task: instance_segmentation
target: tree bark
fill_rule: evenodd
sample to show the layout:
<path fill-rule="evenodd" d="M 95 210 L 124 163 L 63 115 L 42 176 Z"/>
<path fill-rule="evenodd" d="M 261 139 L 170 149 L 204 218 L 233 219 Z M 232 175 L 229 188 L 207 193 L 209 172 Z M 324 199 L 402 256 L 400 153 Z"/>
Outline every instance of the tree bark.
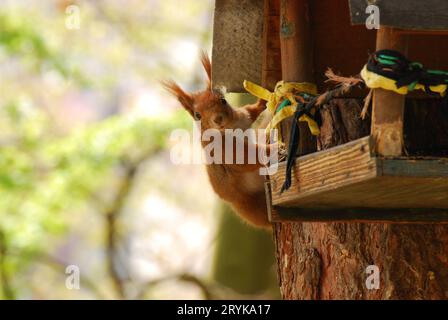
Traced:
<path fill-rule="evenodd" d="M 448 299 L 448 225 L 425 224 L 341 223 L 275 223 L 274 230 L 278 268 L 278 275 L 283 299 Z M 406 101 L 404 121 L 404 141 L 408 155 L 419 155 L 446 156 L 447 146 L 448 118 L 441 113 L 438 100 Z M 321 110 L 323 122 L 319 139 L 319 148 L 324 149 L 367 135 L 369 131 L 369 122 L 359 120 L 360 102 L 353 99 L 337 99 Z M 379 289 L 368 289 L 366 282 L 369 276 L 365 269 L 370 265 L 376 265 L 379 269 Z"/>

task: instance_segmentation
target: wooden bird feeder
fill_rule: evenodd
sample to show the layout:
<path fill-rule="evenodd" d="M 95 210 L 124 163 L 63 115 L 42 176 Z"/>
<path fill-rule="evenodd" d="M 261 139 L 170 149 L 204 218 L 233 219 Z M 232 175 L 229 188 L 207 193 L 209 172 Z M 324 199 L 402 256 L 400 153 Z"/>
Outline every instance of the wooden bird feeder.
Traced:
<path fill-rule="evenodd" d="M 277 81 L 314 82 L 322 93 L 332 85 L 325 82 L 325 71 L 330 67 L 336 72 L 346 76 L 358 74 L 372 52 L 383 49 L 395 50 L 431 69 L 448 70 L 448 2 L 443 0 L 379 0 L 375 1 L 353 0 L 281 0 L 216 0 L 213 52 L 213 85 L 226 87 L 230 92 L 243 92 L 242 82 L 246 79 L 272 89 Z M 443 139 L 431 141 L 433 127 L 411 126 L 421 120 L 414 118 L 413 105 L 437 100 L 424 94 L 412 93 L 406 96 L 382 89 L 375 89 L 373 93 L 370 134 L 344 144 L 325 150 L 317 150 L 317 144 L 306 126 L 300 126 L 299 155 L 292 171 L 292 183 L 290 189 L 280 193 L 285 177 L 285 163 L 280 163 L 278 172 L 267 180 L 267 196 L 271 221 L 371 221 L 394 222 L 448 222 L 448 131 Z M 365 24 L 367 18 L 366 7 L 370 4 L 377 5 L 380 13 L 380 30 L 368 30 Z M 285 120 L 281 135 L 288 136 L 292 123 Z M 347 98 L 363 99 L 367 91 L 359 90 Z M 427 112 L 439 112 L 436 107 Z M 415 136 L 427 138 L 418 140 Z M 431 125 L 437 128 L 438 122 Z"/>

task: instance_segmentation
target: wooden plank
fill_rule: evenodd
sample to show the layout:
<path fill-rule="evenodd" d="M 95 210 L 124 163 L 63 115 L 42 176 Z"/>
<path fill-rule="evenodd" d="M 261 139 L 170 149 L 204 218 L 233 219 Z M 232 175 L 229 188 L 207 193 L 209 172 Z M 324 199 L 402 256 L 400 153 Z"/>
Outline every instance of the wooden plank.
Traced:
<path fill-rule="evenodd" d="M 416 177 L 439 178 L 448 178 L 448 158 L 442 158 L 440 159 L 417 159 L 413 160 L 397 159 L 380 159 L 380 162 L 378 164 L 380 171 L 379 175 L 388 176 Z M 446 196 L 448 197 L 448 193 Z"/>
<path fill-rule="evenodd" d="M 299 207 L 305 209 L 342 208 L 346 209 L 359 208 L 381 208 L 385 209 L 396 208 L 448 208 L 448 158 L 418 158 L 414 159 L 406 158 L 388 158 L 376 157 L 373 152 L 374 144 L 368 136 L 333 148 L 298 158 L 292 172 L 293 176 L 292 184 L 289 190 L 280 193 L 285 177 L 285 164 L 281 163 L 276 174 L 270 176 L 272 205 L 286 207 Z"/>
<path fill-rule="evenodd" d="M 280 6 L 280 37 L 282 73 L 282 77 L 284 81 L 299 82 L 314 82 L 313 71 L 313 51 L 310 21 L 310 5 L 308 0 L 282 0 Z M 307 124 L 303 122 L 299 122 L 299 128 L 300 136 L 298 150 L 299 155 L 307 154 L 315 151 L 317 147 L 316 139 L 311 134 Z M 281 131 L 285 144 L 289 145 L 289 134 L 293 124 L 292 119 L 288 119 L 281 124 Z"/>
<path fill-rule="evenodd" d="M 387 156 L 398 156 L 402 154 L 404 142 L 403 141 L 403 118 L 404 112 L 405 96 L 396 93 L 392 91 L 381 89 L 375 89 L 373 94 L 372 115 L 371 132 L 376 144 L 376 150 L 380 155 Z M 406 55 L 406 42 L 404 36 L 397 34 L 393 28 L 383 27 L 377 31 L 376 50 L 389 49 L 396 50 Z"/>
<path fill-rule="evenodd" d="M 282 57 L 282 70 L 283 80 L 287 81 L 306 82 L 313 82 L 313 52 L 310 22 L 310 8 L 308 0 L 282 0 L 280 11 L 280 41 Z"/>
<path fill-rule="evenodd" d="M 292 205 L 300 202 L 311 195 L 318 194 L 325 192 L 330 192 L 335 189 L 373 178 L 377 176 L 375 160 L 370 155 L 371 146 L 370 148 L 371 141 L 369 137 L 365 137 L 346 144 L 298 158 L 292 171 L 292 186 L 281 194 L 281 188 L 284 181 L 286 169 L 285 163 L 280 163 L 276 174 L 271 176 L 272 199 L 273 205 Z"/>
<path fill-rule="evenodd" d="M 355 208 L 359 207 L 370 208 L 448 208 L 448 179 L 434 178 L 419 178 L 402 176 L 400 177 L 386 177 L 388 176 L 367 177 L 363 180 L 354 181 L 349 176 L 346 180 L 347 183 L 337 185 L 332 181 L 326 182 L 327 188 L 322 188 L 313 192 L 309 191 L 306 193 L 298 192 L 295 197 L 290 197 L 286 203 L 277 203 L 276 205 L 306 208 Z M 345 173 L 352 175 L 352 171 L 346 169 Z M 275 201 L 275 194 L 272 195 Z"/>
<path fill-rule="evenodd" d="M 245 92 L 242 86 L 243 80 L 246 79 L 256 83 L 261 83 L 262 49 L 263 23 L 263 2 L 258 0 L 216 0 L 214 17 L 212 62 L 213 60 L 212 78 L 213 86 L 218 87 L 225 87 L 228 92 Z"/>
<path fill-rule="evenodd" d="M 369 4 L 373 4 L 379 7 L 380 11 L 380 25 L 385 26 L 407 29 L 444 30 L 448 30 L 448 1 L 444 0 L 427 0 L 423 1 L 419 0 L 378 0 L 374 1 L 366 0 L 349 0 L 351 20 L 352 24 L 357 25 L 364 25 L 368 14 L 365 13 L 366 8 Z"/>
<path fill-rule="evenodd" d="M 326 222 L 330 221 L 337 222 L 365 222 L 388 223 L 448 223 L 448 209 L 424 209 L 394 208 L 382 208 L 378 209 L 374 208 L 330 209 L 321 209 L 277 207 L 273 207 L 270 222 L 284 222 L 288 221 L 295 222 Z"/>

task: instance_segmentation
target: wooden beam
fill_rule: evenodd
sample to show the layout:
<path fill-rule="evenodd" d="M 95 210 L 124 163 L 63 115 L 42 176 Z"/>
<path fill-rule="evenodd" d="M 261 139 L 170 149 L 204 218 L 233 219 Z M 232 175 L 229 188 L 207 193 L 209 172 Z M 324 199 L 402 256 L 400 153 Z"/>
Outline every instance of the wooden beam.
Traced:
<path fill-rule="evenodd" d="M 282 68 L 282 77 L 284 81 L 303 82 L 314 82 L 313 71 L 313 45 L 310 28 L 310 5 L 308 0 L 282 0 L 280 4 L 280 39 Z M 300 122 L 299 127 L 300 132 L 299 151 L 300 155 L 311 153 L 316 150 L 316 139 L 312 136 L 306 123 Z M 289 140 L 289 133 L 292 125 L 292 119 L 283 122 L 281 129 L 285 143 L 288 144 Z"/>
<path fill-rule="evenodd" d="M 353 222 L 398 223 L 448 223 L 448 209 L 429 209 L 389 208 L 358 208 L 342 209 L 338 208 L 326 209 L 295 208 L 281 207 L 274 207 L 268 212 L 271 212 L 270 219 L 271 222 L 284 222 L 288 221 L 303 222 Z"/>
<path fill-rule="evenodd" d="M 376 170 L 375 161 L 371 154 L 371 141 L 369 137 L 366 137 L 338 146 L 322 151 L 317 152 L 297 158 L 294 166 L 292 170 L 292 183 L 290 188 L 282 193 L 281 189 L 285 179 L 286 165 L 284 162 L 279 164 L 277 172 L 270 176 L 271 194 L 273 205 L 284 206 L 305 206 L 309 207 L 316 206 L 327 201 L 321 194 L 327 194 L 330 196 L 335 196 L 339 194 L 338 190 L 359 183 L 373 179 L 377 175 Z M 337 204 L 336 202 L 335 207 L 346 205 L 347 200 Z M 341 193 L 348 198 L 352 196 L 348 193 Z"/>
<path fill-rule="evenodd" d="M 308 0 L 281 0 L 281 6 L 280 29 L 280 38 L 282 57 L 282 68 L 283 80 L 288 81 L 296 81 L 300 82 L 313 80 L 313 49 L 310 28 L 310 11 Z"/>
<path fill-rule="evenodd" d="M 365 11 L 368 4 L 373 4 L 379 6 L 381 27 L 387 26 L 412 30 L 448 30 L 448 2 L 445 0 L 392 0 L 383 1 L 349 0 L 351 20 L 352 24 L 357 25 L 364 25 L 368 15 Z"/>
<path fill-rule="evenodd" d="M 403 148 L 403 119 L 405 99 L 404 96 L 391 91 L 380 89 L 375 89 L 373 97 L 372 120 L 371 133 L 375 140 L 376 144 L 376 152 L 384 156 L 398 156 L 402 154 Z M 382 26 L 377 32 L 376 46 L 376 50 L 389 49 L 399 51 L 406 56 L 407 46 L 405 36 L 400 35 L 392 28 Z"/>
<path fill-rule="evenodd" d="M 281 68 L 280 37 L 279 38 L 280 12 L 280 0 L 264 0 L 264 12 L 263 35 L 262 69 L 262 73 L 261 77 L 262 81 L 262 86 L 273 92 L 276 83 L 282 79 Z"/>

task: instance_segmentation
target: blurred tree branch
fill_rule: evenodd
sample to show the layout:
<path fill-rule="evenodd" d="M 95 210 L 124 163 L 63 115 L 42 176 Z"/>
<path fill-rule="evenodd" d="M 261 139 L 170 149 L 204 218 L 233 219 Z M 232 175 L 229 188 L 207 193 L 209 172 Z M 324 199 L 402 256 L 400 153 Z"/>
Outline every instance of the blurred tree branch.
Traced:
<path fill-rule="evenodd" d="M 126 159 L 122 161 L 122 167 L 125 172 L 120 187 L 114 200 L 107 209 L 104 214 L 106 221 L 107 257 L 108 271 L 113 282 L 117 295 L 122 299 L 127 299 L 128 297 L 125 286 L 125 281 L 120 274 L 119 270 L 120 264 L 120 258 L 117 253 L 119 240 L 118 229 L 118 220 L 125 207 L 130 194 L 132 191 L 132 187 L 136 180 L 138 170 L 141 164 L 146 161 L 149 156 L 148 154 L 135 161 L 131 161 Z M 198 287 L 203 295 L 204 299 L 208 300 L 213 299 L 213 295 L 208 285 L 201 278 L 189 273 L 181 273 L 152 280 L 144 284 L 137 294 L 135 299 L 143 299 L 147 291 L 160 283 L 173 280 L 190 283 Z"/>
<path fill-rule="evenodd" d="M 104 214 L 106 226 L 106 247 L 108 271 L 118 295 L 122 300 L 127 298 L 124 279 L 121 276 L 118 269 L 120 266 L 120 258 L 117 253 L 119 240 L 117 221 L 125 206 L 128 198 L 132 190 L 140 164 L 144 162 L 150 155 L 147 155 L 134 162 L 127 160 L 122 160 L 122 166 L 125 172 L 119 189 L 115 198 Z"/>
<path fill-rule="evenodd" d="M 137 295 L 136 294 L 136 299 L 144 299 L 146 292 L 154 287 L 159 284 L 169 281 L 180 281 L 190 283 L 198 287 L 203 295 L 204 299 L 209 300 L 213 299 L 215 295 L 213 295 L 210 287 L 202 280 L 196 276 L 192 274 L 188 273 L 182 273 L 178 274 L 172 275 L 151 280 L 144 284 Z"/>
<path fill-rule="evenodd" d="M 57 258 L 45 253 L 36 254 L 34 258 L 36 262 L 46 265 L 52 268 L 60 274 L 65 276 L 65 272 L 66 268 L 71 263 L 64 262 Z M 81 285 L 86 288 L 90 291 L 95 295 L 97 299 L 102 299 L 107 298 L 100 290 L 92 279 L 88 277 L 82 272 L 81 279 Z"/>
<path fill-rule="evenodd" d="M 35 262 L 45 265 L 51 268 L 59 274 L 65 276 L 66 267 L 71 263 L 62 261 L 58 258 L 44 252 L 25 252 L 22 250 L 8 249 L 8 255 L 12 257 L 20 257 L 29 255 Z M 104 295 L 92 279 L 83 273 L 81 276 L 81 285 L 86 288 L 94 294 L 96 298 L 101 299 L 106 298 L 106 295 Z M 2 242 L 0 241 L 0 250 Z M 1 241 L 1 232 L 0 234 L 0 239 Z M 1 254 L 0 257 L 1 260 Z"/>
<path fill-rule="evenodd" d="M 130 120 L 120 116 L 112 117 L 67 136 L 59 136 L 57 119 L 50 111 L 40 116 L 41 110 L 52 111 L 51 105 L 66 118 L 72 119 L 71 113 L 65 113 L 64 103 L 56 99 L 58 95 L 77 96 L 85 93 L 85 86 L 90 84 L 94 96 L 109 95 L 122 82 L 139 83 L 141 75 L 162 76 L 158 71 L 165 71 L 172 60 L 166 52 L 183 37 L 193 40 L 200 35 L 200 43 L 208 43 L 212 2 L 198 5 L 196 1 L 191 0 L 183 2 L 183 17 L 172 19 L 171 13 L 166 17 L 156 10 L 141 10 L 133 1 L 123 11 L 121 1 L 60 1 L 60 11 L 55 15 L 51 7 L 17 2 L 17 15 L 8 11 L 9 5 L 2 6 L 0 14 L 0 47 L 6 55 L 0 57 L 5 66 L 2 85 L 4 95 L 0 100 L 0 106 L 11 101 L 15 106 L 9 110 L 17 122 L 2 116 L 0 142 L 3 146 L 0 161 L 0 227 L 4 233 L 0 243 L 0 296 L 22 298 L 21 288 L 27 288 L 29 281 L 40 275 L 33 270 L 34 261 L 49 266 L 64 276 L 66 264 L 47 253 L 65 244 L 66 239 L 61 237 L 49 245 L 48 239 L 68 233 L 67 225 L 78 220 L 70 215 L 84 209 L 88 215 L 93 203 L 91 197 L 95 192 L 108 194 L 111 189 L 117 193 L 115 199 L 105 196 L 109 201 L 97 211 L 104 214 L 104 229 L 92 230 L 92 234 L 105 231 L 107 276 L 113 280 L 113 293 L 125 299 L 129 294 L 126 289 L 129 279 L 124 275 L 122 266 L 129 269 L 121 251 L 124 238 L 120 228 L 120 218 L 132 189 L 139 165 L 148 157 L 161 149 L 172 128 L 186 127 L 184 117 L 166 118 L 154 120 Z M 67 30 L 63 26 L 64 11 L 69 4 L 77 4 L 83 9 L 83 33 Z M 111 181 L 116 182 L 116 161 L 135 152 L 146 153 L 147 157 L 134 162 L 119 163 L 125 169 L 118 188 L 111 188 Z M 99 291 L 103 283 L 96 283 L 95 273 L 88 278 L 83 272 L 82 283 L 97 297 L 110 297 Z M 175 279 L 197 285 L 208 298 L 207 285 L 193 275 L 182 274 Z M 142 0 L 141 5 L 163 4 L 165 10 L 178 7 L 178 2 Z M 89 30 L 104 32 L 107 44 L 98 41 L 101 35 L 90 35 Z M 71 224 L 70 235 L 85 235 L 84 230 L 75 230 L 78 225 Z M 65 253 L 77 258 L 71 247 Z M 97 88 L 106 89 L 98 95 Z M 196 76 L 189 82 L 195 82 L 200 77 Z M 59 293 L 52 290 L 48 294 L 54 295 Z M 191 9 L 198 13 L 184 13 Z M 208 12 L 206 19 L 199 19 Z M 98 44 L 103 50 L 96 50 Z M 89 252 L 89 258 L 96 256 Z"/>

